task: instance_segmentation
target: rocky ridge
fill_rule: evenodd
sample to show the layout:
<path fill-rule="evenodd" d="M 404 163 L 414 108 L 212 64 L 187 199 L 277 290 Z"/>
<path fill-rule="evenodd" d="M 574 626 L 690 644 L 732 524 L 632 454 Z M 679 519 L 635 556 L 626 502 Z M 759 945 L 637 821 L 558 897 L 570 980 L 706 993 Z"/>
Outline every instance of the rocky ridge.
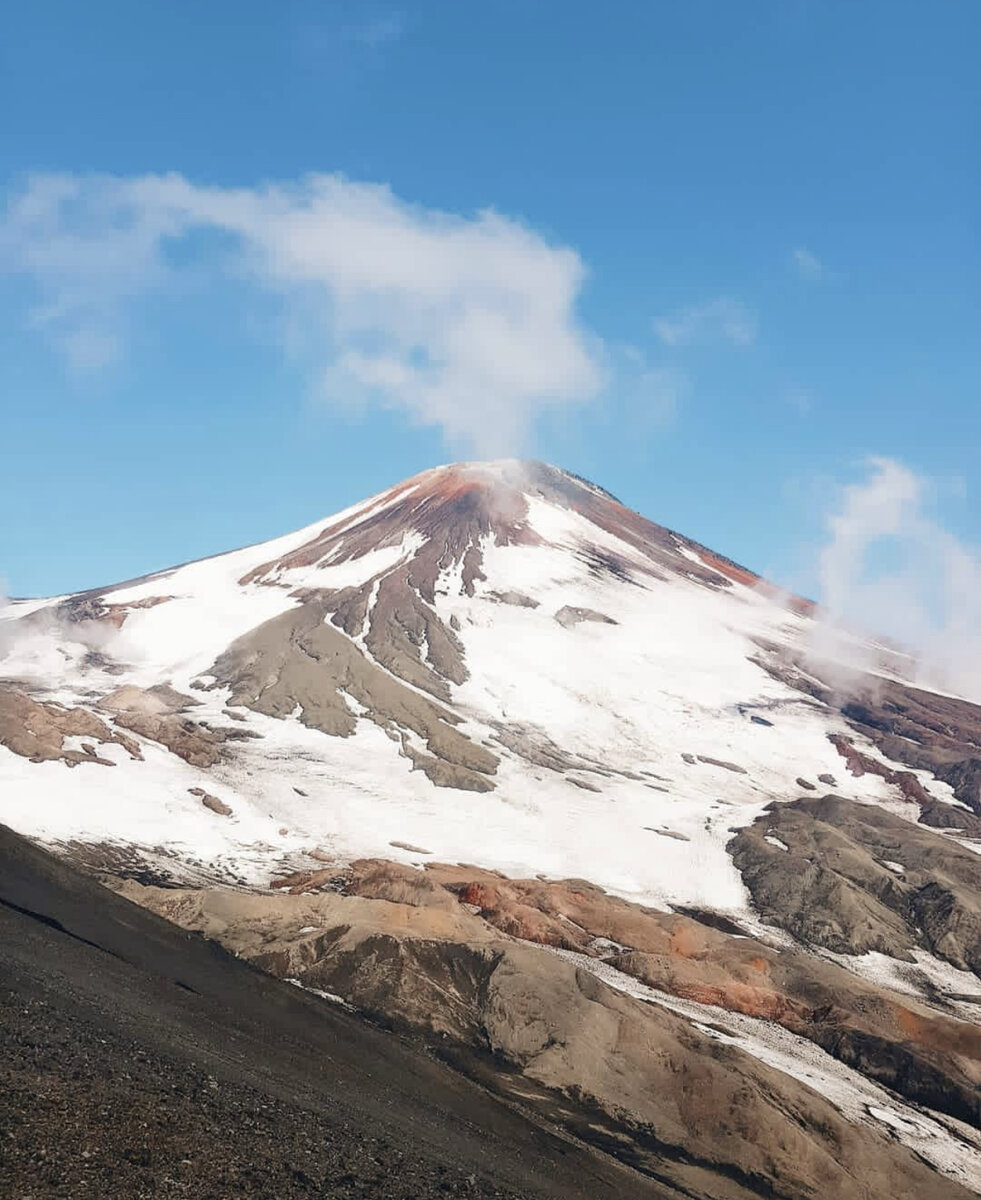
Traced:
<path fill-rule="evenodd" d="M 266 970 L 351 1006 L 390 1027 L 424 1034 L 467 1071 L 479 1070 L 468 1055 L 476 1053 L 508 1069 L 495 1086 L 513 1095 L 549 1097 L 564 1126 L 661 1182 L 698 1196 L 806 1196 L 858 1186 L 872 1195 L 960 1194 L 956 1167 L 943 1183 L 906 1159 L 870 1119 L 856 1128 L 811 1087 L 773 1069 L 726 1038 L 724 1014 L 696 1027 L 668 1009 L 611 987 L 589 970 L 505 934 L 475 912 L 478 889 L 494 887 L 491 879 L 471 879 L 456 896 L 463 871 L 447 886 L 448 868 L 421 875 L 386 863 L 357 863 L 347 886 L 361 895 L 329 893 L 261 896 L 225 891 L 188 891 L 124 885 L 125 894 L 189 929 L 205 933 Z M 649 954 L 620 948 L 611 960 L 642 977 L 644 963 L 673 958 L 674 982 L 663 990 L 684 995 L 686 968 L 692 977 L 691 991 L 710 992 L 709 979 L 725 979 L 725 936 L 689 919 L 642 913 L 571 880 L 553 892 L 553 905 L 571 910 L 570 929 L 591 910 L 593 921 L 646 946 Z M 918 1067 L 915 1053 L 892 1075 L 924 1094 L 932 1071 L 933 1092 L 966 1098 L 952 1103 L 961 1116 L 965 1107 L 978 1078 L 977 1031 L 931 1016 L 914 1005 L 897 1009 L 931 1027 L 936 1046 L 948 1045 L 932 1055 L 925 1035 Z M 848 973 L 828 967 L 825 980 L 805 967 L 796 987 L 829 996 Z M 757 966 L 758 986 L 744 985 L 744 1004 L 759 1011 L 764 1002 L 763 973 Z M 851 984 L 857 1011 L 874 996 Z M 795 1004 L 770 985 L 770 1003 Z M 903 1057 L 897 1022 L 893 1021 L 896 1062 Z M 808 1024 L 803 1004 L 797 1005 L 799 1027 Z M 794 967 L 787 964 L 781 979 L 794 980 Z"/>
<path fill-rule="evenodd" d="M 472 1073 L 536 1096 L 571 1130 L 672 1186 L 701 1195 L 813 1195 L 861 1174 L 870 1199 L 899 1185 L 877 1149 L 864 1176 L 852 1147 L 888 1132 L 956 1185 L 979 1175 L 979 903 L 981 708 L 904 683 L 898 654 L 842 683 L 808 649 L 815 609 L 701 545 L 632 513 L 601 488 L 540 463 L 441 467 L 282 539 L 98 591 L 0 610 L 0 815 L 169 918 L 217 938 L 270 972 L 340 998 L 376 1020 L 433 1041 Z M 758 1098 L 735 1127 L 722 1109 L 747 1093 Z M 691 1106 L 695 1086 L 719 1095 L 721 1108 Z M 700 1130 L 697 1154 L 683 1130 Z"/>

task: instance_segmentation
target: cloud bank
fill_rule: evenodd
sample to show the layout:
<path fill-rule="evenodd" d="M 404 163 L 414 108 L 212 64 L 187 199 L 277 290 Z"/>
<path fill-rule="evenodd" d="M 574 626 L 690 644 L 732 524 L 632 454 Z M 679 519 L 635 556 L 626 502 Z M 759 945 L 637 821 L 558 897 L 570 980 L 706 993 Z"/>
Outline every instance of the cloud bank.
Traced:
<path fill-rule="evenodd" d="M 835 631 L 862 629 L 879 631 L 909 648 L 917 660 L 916 677 L 920 683 L 981 701 L 981 558 L 941 526 L 929 514 L 930 483 L 893 459 L 869 459 L 864 480 L 842 490 L 839 506 L 828 522 L 829 538 L 819 562 L 825 636 L 833 636 Z"/>
<path fill-rule="evenodd" d="M 415 422 L 440 427 L 451 444 L 489 456 L 519 448 L 536 418 L 544 409 L 576 405 L 594 398 L 604 383 L 605 348 L 579 321 L 576 312 L 585 266 L 576 251 L 550 242 L 520 222 L 489 210 L 466 218 L 405 203 L 384 186 L 359 183 L 334 175 L 312 175 L 298 183 L 246 188 L 206 187 L 173 174 L 136 177 L 46 175 L 33 177 L 9 201 L 0 229 L 0 264 L 31 279 L 39 297 L 29 319 L 77 369 L 101 368 L 123 353 L 132 304 L 151 293 L 179 292 L 197 272 L 212 271 L 253 282 L 280 298 L 293 336 L 302 329 L 303 355 L 314 363 L 318 392 L 331 403 L 379 405 L 403 411 Z"/>

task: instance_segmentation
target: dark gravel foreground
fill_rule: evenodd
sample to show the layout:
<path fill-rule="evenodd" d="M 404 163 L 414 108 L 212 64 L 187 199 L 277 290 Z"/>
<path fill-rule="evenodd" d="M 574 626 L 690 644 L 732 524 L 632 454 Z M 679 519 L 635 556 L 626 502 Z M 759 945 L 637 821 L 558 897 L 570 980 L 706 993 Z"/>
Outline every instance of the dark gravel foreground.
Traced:
<path fill-rule="evenodd" d="M 5 1037 L 0 1122 L 6 1135 L 0 1172 L 0 1192 L 12 1200 L 36 1200 L 41 1197 L 174 1197 L 217 1198 L 233 1196 L 432 1197 L 513 1197 L 519 1194 L 404 1151 L 389 1137 L 376 1137 L 347 1121 L 286 1101 L 239 1081 L 219 1080 L 194 1064 L 171 1062 L 114 1030 L 111 1039 L 85 1019 L 65 1021 L 63 1008 L 48 998 L 26 999 L 21 989 L 5 987 L 0 1002 L 0 1015 Z"/>
<path fill-rule="evenodd" d="M 3 1200 L 126 1200 L 187 1197 L 197 1200 L 317 1198 L 399 1200 L 542 1197 L 596 1200 L 663 1196 L 659 1186 L 537 1125 L 423 1053 L 347 1013 L 254 970 L 203 939 L 186 933 L 102 888 L 0 826 L 0 1190 Z"/>

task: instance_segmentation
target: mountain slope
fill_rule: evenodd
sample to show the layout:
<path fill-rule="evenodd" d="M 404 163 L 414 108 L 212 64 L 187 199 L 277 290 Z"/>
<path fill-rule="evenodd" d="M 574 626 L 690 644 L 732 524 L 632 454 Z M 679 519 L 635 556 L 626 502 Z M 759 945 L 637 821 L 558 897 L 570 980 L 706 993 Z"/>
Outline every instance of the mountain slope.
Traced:
<path fill-rule="evenodd" d="M 785 799 L 799 777 L 832 776 L 855 799 L 895 803 L 896 793 L 880 776 L 850 777 L 829 733 L 850 734 L 844 718 L 760 669 L 758 643 L 801 644 L 808 618 L 777 602 L 746 572 L 623 508 L 606 494 L 553 468 L 503 464 L 435 470 L 295 535 L 96 594 L 7 610 L 5 676 L 25 679 L 34 700 L 85 708 L 104 728 L 57 730 L 41 764 L 5 757 L 4 774 L 21 787 L 5 813 L 15 826 L 49 838 L 173 848 L 181 860 L 207 860 L 211 875 L 260 883 L 313 847 L 342 859 L 375 853 L 411 862 L 414 854 L 390 843 L 419 845 L 441 859 L 468 859 L 479 842 L 482 864 L 518 874 L 573 873 L 648 903 L 694 902 L 734 911 L 745 909 L 745 891 L 725 849 L 729 826 L 748 823 L 771 800 Z M 194 787 L 213 794 L 232 811 L 225 820 L 202 808 Z M 0 735 L 10 747 L 17 715 L 0 724 Z M 953 799 L 948 784 L 931 784 L 941 803 Z M 73 754 L 81 766 L 68 773 L 56 759 Z M 38 785 L 47 795 L 42 811 L 32 801 Z"/>
<path fill-rule="evenodd" d="M 340 1009 L 256 971 L 200 937 L 182 931 L 88 880 L 0 826 L 0 1010 L 5 1043 L 0 1070 L 0 1125 L 5 1129 L 0 1184 L 4 1195 L 100 1197 L 243 1195 L 386 1197 L 650 1197 L 669 1194 L 539 1128 L 445 1068 Z"/>
<path fill-rule="evenodd" d="M 912 685 L 912 664 L 895 648 L 844 635 L 829 656 L 810 602 L 783 595 L 738 564 L 625 508 L 607 491 L 545 464 L 504 462 L 436 468 L 292 535 L 113 587 L 0 609 L 0 817 L 105 877 L 203 890 L 176 893 L 132 886 L 139 902 L 215 937 L 276 973 L 334 993 L 421 1035 L 450 1036 L 464 1058 L 491 1038 L 486 989 L 464 987 L 458 974 L 489 939 L 505 938 L 498 965 L 511 961 L 510 943 L 539 943 L 634 1002 L 662 1007 L 783 1074 L 792 1086 L 823 1090 L 870 1142 L 884 1129 L 952 1181 L 981 1180 L 981 1029 L 981 708 Z M 539 1063 L 505 1038 L 498 1048 L 515 1070 L 565 1094 L 571 1129 L 586 1097 L 618 1130 L 604 1145 L 627 1158 L 639 1127 L 684 1106 L 685 1076 L 650 1110 L 636 1055 L 619 1074 Z M 530 1005 L 564 1045 L 554 972 L 534 950 L 525 991 L 501 991 L 508 1026 Z M 336 898 L 310 924 L 280 929 L 281 897 L 266 897 L 247 921 L 218 888 L 327 894 Z M 810 1195 L 803 1167 L 775 1152 L 752 1168 L 751 1195 Z M 736 1140 L 715 1166 L 743 1172 L 753 1139 L 787 1141 L 778 1124 Z M 369 923 L 352 925 L 361 903 L 382 905 Z M 658 1164 L 690 1151 L 659 1149 Z"/>

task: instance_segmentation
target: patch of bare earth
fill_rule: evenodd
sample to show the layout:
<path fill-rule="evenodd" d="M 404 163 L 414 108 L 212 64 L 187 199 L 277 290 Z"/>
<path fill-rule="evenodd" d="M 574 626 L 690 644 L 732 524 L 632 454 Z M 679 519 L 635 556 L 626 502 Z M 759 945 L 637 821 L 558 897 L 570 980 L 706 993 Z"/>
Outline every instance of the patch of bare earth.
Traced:
<path fill-rule="evenodd" d="M 373 859 L 355 864 L 340 882 L 336 869 L 284 879 L 278 895 L 147 889 L 127 883 L 126 894 L 180 924 L 213 937 L 272 973 L 341 998 L 379 1021 L 425 1034 L 467 1070 L 479 1073 L 481 1056 L 507 1070 L 492 1073 L 494 1087 L 548 1103 L 553 1119 L 666 1183 L 699 1196 L 726 1197 L 839 1195 L 965 1197 L 960 1185 L 934 1174 L 905 1150 L 868 1128 L 853 1126 L 824 1098 L 733 1046 L 724 1045 L 670 1012 L 619 992 L 572 963 L 528 944 L 530 940 L 593 954 L 667 992 L 766 1017 L 801 1031 L 823 1020 L 829 1048 L 848 1061 L 846 1035 L 883 1045 L 882 1064 L 892 1052 L 895 1081 L 918 1069 L 923 1090 L 930 1075 L 955 1098 L 949 1105 L 962 1111 L 972 1085 L 964 1063 L 978 1065 L 977 1031 L 864 984 L 843 970 L 724 933 L 685 915 L 655 913 L 616 899 L 581 881 L 511 881 L 481 870 L 436 864 L 425 872 Z M 902 1041 L 916 1025 L 919 1039 L 901 1064 Z M 310 893 L 318 885 L 346 890 Z"/>
<path fill-rule="evenodd" d="M 60 760 L 71 766 L 89 762 L 114 767 L 114 761 L 98 753 L 98 745 L 114 744 L 123 747 L 135 760 L 143 757 L 138 743 L 85 708 L 35 700 L 24 692 L 12 687 L 0 687 L 0 744 L 15 753 L 36 762 Z M 92 739 L 79 749 L 65 747 L 64 742 L 67 737 Z"/>

